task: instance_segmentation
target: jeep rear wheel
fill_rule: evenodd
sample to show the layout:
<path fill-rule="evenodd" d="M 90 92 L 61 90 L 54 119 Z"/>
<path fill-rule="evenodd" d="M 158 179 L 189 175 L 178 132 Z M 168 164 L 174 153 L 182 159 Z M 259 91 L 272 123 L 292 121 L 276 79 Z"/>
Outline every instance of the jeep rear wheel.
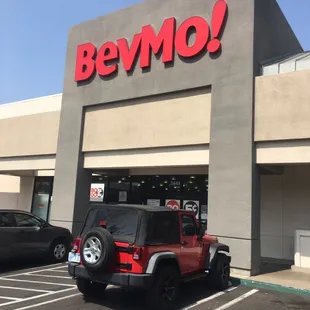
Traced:
<path fill-rule="evenodd" d="M 171 266 L 163 266 L 165 267 L 160 267 L 157 271 L 155 276 L 153 285 L 148 293 L 148 302 L 151 309 L 157 309 L 170 310 L 175 307 L 175 302 L 178 296 L 180 280 L 180 276 L 178 271 L 175 267 Z"/>
<path fill-rule="evenodd" d="M 81 279 L 77 279 L 76 282 L 77 287 L 80 292 L 86 297 L 97 297 L 101 295 L 105 290 L 107 286 L 107 284 L 95 283 L 93 283 L 87 280 Z"/>
<path fill-rule="evenodd" d="M 219 253 L 217 257 L 216 262 L 214 267 L 211 271 L 210 273 L 211 277 L 211 285 L 218 290 L 225 290 L 229 288 L 230 272 L 230 261 L 228 256 L 224 254 L 220 253 Z"/>
<path fill-rule="evenodd" d="M 114 262 L 115 258 L 115 246 L 113 238 L 109 231 L 102 228 L 98 227 L 93 229 L 88 232 L 83 236 L 83 240 L 81 248 L 81 259 L 83 264 L 87 270 L 92 271 L 96 271 L 100 270 L 104 271 L 109 269 Z"/>

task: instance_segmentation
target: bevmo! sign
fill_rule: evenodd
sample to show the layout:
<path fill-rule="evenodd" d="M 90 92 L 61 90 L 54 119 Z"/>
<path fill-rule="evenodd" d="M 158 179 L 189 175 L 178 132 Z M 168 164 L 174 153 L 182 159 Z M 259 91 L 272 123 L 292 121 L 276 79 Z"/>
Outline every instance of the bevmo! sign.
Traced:
<path fill-rule="evenodd" d="M 219 39 L 220 34 L 223 29 L 225 17 L 227 12 L 227 4 L 225 0 L 218 0 L 215 4 L 212 15 L 212 20 L 211 31 L 209 24 L 203 17 L 197 16 L 191 17 L 187 19 L 176 29 L 176 19 L 172 17 L 164 21 L 157 35 L 151 25 L 143 26 L 141 32 L 135 35 L 130 46 L 125 38 L 118 39 L 116 42 L 106 42 L 99 49 L 93 43 L 86 43 L 78 46 L 77 50 L 75 74 L 75 81 L 79 82 L 87 80 L 93 76 L 96 72 L 102 76 L 108 76 L 118 71 L 119 63 L 121 63 L 125 71 L 130 72 L 133 68 L 136 57 L 140 56 L 139 63 L 142 69 L 149 68 L 151 64 L 151 52 L 158 55 L 162 50 L 162 56 L 161 61 L 166 64 L 172 62 L 176 51 L 179 56 L 186 58 L 191 58 L 206 50 L 210 53 L 217 53 L 222 45 Z M 189 32 L 194 30 L 196 35 L 194 43 L 190 46 L 188 42 L 188 36 Z"/>

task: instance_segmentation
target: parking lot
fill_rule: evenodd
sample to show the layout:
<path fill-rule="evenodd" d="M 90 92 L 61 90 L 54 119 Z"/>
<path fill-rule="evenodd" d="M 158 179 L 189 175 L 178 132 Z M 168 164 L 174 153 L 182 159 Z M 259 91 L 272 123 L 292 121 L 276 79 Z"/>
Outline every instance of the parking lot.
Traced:
<path fill-rule="evenodd" d="M 88 309 L 92 310 L 99 309 L 113 310 L 120 309 L 127 309 L 134 310 L 145 309 L 145 305 L 140 293 L 128 292 L 116 287 L 108 287 L 105 293 L 100 300 L 84 300 L 83 296 L 76 289 L 75 283 L 68 274 L 66 264 L 58 264 L 0 274 L 0 310 L 5 309 L 9 310 L 44 309 L 70 309 L 68 310 Z M 265 309 L 281 310 L 288 309 L 296 309 L 305 310 L 310 309 L 310 297 L 306 297 L 269 291 L 259 290 L 244 286 L 230 287 L 226 292 L 216 292 L 206 288 L 204 281 L 198 281 L 183 286 L 181 290 L 181 297 L 177 308 L 184 310 L 190 309 L 197 310 L 223 310 L 228 309 L 233 310 L 242 309 L 246 310 Z"/>

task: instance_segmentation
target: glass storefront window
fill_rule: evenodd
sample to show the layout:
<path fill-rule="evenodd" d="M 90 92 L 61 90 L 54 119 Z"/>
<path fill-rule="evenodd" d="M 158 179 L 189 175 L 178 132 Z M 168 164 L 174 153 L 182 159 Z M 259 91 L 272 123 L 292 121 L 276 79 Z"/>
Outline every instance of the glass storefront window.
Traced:
<path fill-rule="evenodd" d="M 121 176 L 117 177 L 113 176 L 114 177 L 109 177 L 108 182 L 107 199 L 107 203 L 129 203 L 130 199 L 129 200 L 131 180 L 129 176 Z"/>
<path fill-rule="evenodd" d="M 52 192 L 53 184 L 53 178 L 45 177 L 47 178 L 36 178 L 35 181 L 33 198 L 32 207 L 32 213 L 46 221 L 50 220 L 49 219 L 49 212 Z"/>

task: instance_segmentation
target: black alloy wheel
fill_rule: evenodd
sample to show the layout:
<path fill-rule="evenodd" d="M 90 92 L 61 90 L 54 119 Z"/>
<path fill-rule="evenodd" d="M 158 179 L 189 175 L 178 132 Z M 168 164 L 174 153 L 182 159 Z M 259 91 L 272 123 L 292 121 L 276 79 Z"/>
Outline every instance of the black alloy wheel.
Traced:
<path fill-rule="evenodd" d="M 229 288 L 230 280 L 230 260 L 228 256 L 222 253 L 219 253 L 216 260 L 216 263 L 213 270 L 211 270 L 211 276 L 212 286 L 216 288 L 218 290 L 225 290 Z"/>
<path fill-rule="evenodd" d="M 153 285 L 152 286 L 147 293 L 147 301 L 150 308 L 153 309 L 171 310 L 175 308 L 176 304 L 175 304 L 178 297 L 179 288 L 180 282 L 180 275 L 178 270 L 176 267 L 167 265 L 169 266 L 161 266 L 156 272 Z"/>

